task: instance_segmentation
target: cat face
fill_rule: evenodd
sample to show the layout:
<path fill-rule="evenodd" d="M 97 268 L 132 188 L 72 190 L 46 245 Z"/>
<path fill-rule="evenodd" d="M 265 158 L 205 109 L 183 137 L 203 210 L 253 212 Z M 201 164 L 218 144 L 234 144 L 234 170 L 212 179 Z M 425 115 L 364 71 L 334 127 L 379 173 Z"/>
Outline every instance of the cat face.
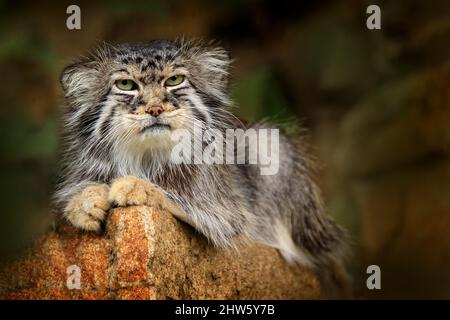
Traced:
<path fill-rule="evenodd" d="M 223 109 L 229 103 L 226 92 L 227 70 L 230 62 L 225 50 L 218 48 L 213 48 L 197 43 L 185 41 L 167 41 L 159 40 L 140 44 L 125 44 L 117 46 L 103 46 L 93 55 L 67 67 L 62 73 L 61 82 L 65 92 L 65 97 L 68 104 L 66 123 L 72 133 L 76 132 L 79 139 L 88 143 L 95 141 L 100 144 L 108 144 L 132 152 L 152 151 L 157 152 L 168 152 L 174 144 L 169 135 L 178 128 L 193 131 L 195 124 L 209 128 L 221 125 L 219 109 Z"/>

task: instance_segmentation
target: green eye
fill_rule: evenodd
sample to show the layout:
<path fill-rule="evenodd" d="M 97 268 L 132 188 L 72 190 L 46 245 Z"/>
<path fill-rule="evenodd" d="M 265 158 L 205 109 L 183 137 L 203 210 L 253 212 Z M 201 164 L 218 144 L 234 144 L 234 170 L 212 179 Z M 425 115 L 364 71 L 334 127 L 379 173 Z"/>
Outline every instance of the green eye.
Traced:
<path fill-rule="evenodd" d="M 180 84 L 184 81 L 185 77 L 184 75 L 175 75 L 171 77 L 170 77 L 165 81 L 164 85 L 167 86 L 175 86 Z"/>
<path fill-rule="evenodd" d="M 137 85 L 134 81 L 127 79 L 120 79 L 116 81 L 115 82 L 116 87 L 120 89 L 120 90 L 129 91 L 137 89 L 138 86 Z"/>

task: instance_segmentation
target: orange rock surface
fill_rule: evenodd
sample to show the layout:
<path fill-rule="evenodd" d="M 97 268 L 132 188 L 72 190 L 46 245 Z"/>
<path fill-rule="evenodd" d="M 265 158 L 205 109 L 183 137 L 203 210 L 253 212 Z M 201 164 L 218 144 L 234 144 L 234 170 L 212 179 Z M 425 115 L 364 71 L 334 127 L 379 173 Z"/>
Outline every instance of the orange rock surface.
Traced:
<path fill-rule="evenodd" d="M 177 220 L 169 213 L 142 206 L 115 209 L 111 211 L 106 224 L 106 231 L 102 234 L 85 233 L 66 226 L 56 231 L 50 232 L 37 241 L 35 247 L 29 255 L 0 271 L 0 298 L 5 299 L 311 299 L 320 298 L 320 288 L 317 278 L 311 271 L 295 266 L 288 265 L 275 249 L 259 245 L 242 246 L 238 250 L 214 248 L 192 228 Z M 68 273 L 67 268 L 72 265 L 79 266 L 81 273 L 80 289 L 68 289 L 67 285 Z"/>

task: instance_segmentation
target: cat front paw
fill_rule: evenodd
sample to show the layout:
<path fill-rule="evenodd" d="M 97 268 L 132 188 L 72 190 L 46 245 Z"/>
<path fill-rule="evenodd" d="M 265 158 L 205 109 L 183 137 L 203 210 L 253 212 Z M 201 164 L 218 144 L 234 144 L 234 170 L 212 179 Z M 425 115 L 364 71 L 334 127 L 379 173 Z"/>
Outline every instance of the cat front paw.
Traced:
<path fill-rule="evenodd" d="M 156 206 L 160 206 L 165 200 L 165 195 L 161 188 L 154 184 L 145 180 L 131 176 L 126 176 L 116 179 L 112 184 L 109 193 L 109 200 L 112 205 L 121 207 L 137 205 Z"/>
<path fill-rule="evenodd" d="M 73 225 L 84 230 L 93 231 L 99 231 L 101 228 L 101 223 L 105 218 L 110 207 L 110 203 L 108 200 L 109 187 L 105 184 L 94 184 L 86 187 L 69 201 L 64 211 L 65 218 Z"/>

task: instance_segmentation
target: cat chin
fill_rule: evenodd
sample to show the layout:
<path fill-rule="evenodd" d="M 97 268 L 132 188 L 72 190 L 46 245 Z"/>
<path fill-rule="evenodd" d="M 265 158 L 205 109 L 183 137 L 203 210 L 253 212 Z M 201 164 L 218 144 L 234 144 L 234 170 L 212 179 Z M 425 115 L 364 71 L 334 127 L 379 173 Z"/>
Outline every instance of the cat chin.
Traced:
<path fill-rule="evenodd" d="M 153 126 L 149 128 L 148 128 L 139 134 L 145 139 L 152 139 L 156 137 L 160 138 L 162 137 L 169 136 L 170 139 L 170 137 L 171 131 L 169 127 L 163 126 L 156 126 L 158 127 Z"/>
<path fill-rule="evenodd" d="M 166 128 L 155 128 L 141 133 L 134 142 L 133 145 L 141 150 L 151 151 L 155 152 L 170 153 L 173 148 L 175 143 L 171 138 L 171 130 Z"/>

